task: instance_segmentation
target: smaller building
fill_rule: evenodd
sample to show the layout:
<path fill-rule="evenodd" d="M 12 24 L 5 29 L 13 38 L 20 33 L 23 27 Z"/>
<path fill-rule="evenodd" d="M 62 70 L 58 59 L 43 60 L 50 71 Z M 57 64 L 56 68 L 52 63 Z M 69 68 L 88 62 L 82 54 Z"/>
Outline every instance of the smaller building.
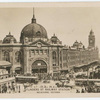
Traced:
<path fill-rule="evenodd" d="M 12 66 L 12 64 L 10 62 L 6 61 L 0 61 L 0 93 L 7 93 L 10 85 L 10 88 L 15 81 L 15 79 L 14 75 L 10 74 L 10 70 Z"/>

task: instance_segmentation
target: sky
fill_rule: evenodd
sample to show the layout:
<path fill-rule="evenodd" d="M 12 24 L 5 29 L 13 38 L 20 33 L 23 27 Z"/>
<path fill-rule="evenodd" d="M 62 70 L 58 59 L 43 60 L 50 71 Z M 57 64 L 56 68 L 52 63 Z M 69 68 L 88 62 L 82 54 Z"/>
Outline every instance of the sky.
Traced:
<path fill-rule="evenodd" d="M 91 29 L 93 30 L 95 35 L 96 41 L 96 46 L 98 46 L 100 48 L 100 11 L 100 7 L 45 7 L 35 7 L 34 10 L 35 16 L 38 24 L 42 25 L 46 30 L 49 38 L 55 33 L 57 37 L 61 40 L 64 45 L 67 45 L 72 46 L 73 44 L 76 40 L 80 42 L 81 41 L 85 46 L 86 48 L 88 45 L 88 36 Z M 0 40 L 4 39 L 4 38 L 9 32 L 10 31 L 12 35 L 14 35 L 18 42 L 20 38 L 21 31 L 27 24 L 31 23 L 31 21 L 33 14 L 33 8 L 0 8 Z"/>

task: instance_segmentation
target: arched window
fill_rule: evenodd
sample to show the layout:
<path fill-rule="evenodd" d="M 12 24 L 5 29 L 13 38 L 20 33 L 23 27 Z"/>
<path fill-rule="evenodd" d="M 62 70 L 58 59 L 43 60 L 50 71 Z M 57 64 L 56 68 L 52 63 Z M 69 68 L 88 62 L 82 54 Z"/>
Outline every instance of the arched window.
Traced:
<path fill-rule="evenodd" d="M 5 51 L 3 57 L 4 55 L 3 60 L 11 62 L 10 61 L 10 56 L 9 52 Z"/>
<path fill-rule="evenodd" d="M 41 36 L 41 32 L 39 30 L 36 34 L 37 36 Z"/>
<path fill-rule="evenodd" d="M 19 51 L 18 50 L 15 54 L 15 61 L 16 63 L 20 63 L 21 61 L 21 52 Z"/>
<path fill-rule="evenodd" d="M 54 67 L 55 65 L 56 67 L 56 59 L 57 61 L 56 52 L 54 50 L 52 53 L 52 59 L 53 63 L 52 61 Z"/>
<path fill-rule="evenodd" d="M 29 42 L 32 42 L 33 38 L 29 38 Z"/>
<path fill-rule="evenodd" d="M 60 50 L 60 67 L 62 67 L 62 52 Z"/>
<path fill-rule="evenodd" d="M 62 62 L 62 54 L 60 50 L 60 62 Z"/>

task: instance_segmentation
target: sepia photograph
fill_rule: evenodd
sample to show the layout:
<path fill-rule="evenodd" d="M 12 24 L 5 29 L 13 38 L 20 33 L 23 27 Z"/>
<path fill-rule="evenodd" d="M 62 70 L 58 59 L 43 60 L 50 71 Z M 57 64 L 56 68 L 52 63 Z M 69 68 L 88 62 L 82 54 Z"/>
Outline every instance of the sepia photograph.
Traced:
<path fill-rule="evenodd" d="M 96 93 L 94 94 L 100 93 L 100 12 L 100 2 L 98 7 L 86 6 L 87 7 L 81 6 L 65 6 L 68 3 L 64 3 L 64 6 L 45 6 L 36 6 L 32 5 L 27 7 L 23 6 L 14 7 L 14 5 L 10 7 L 1 6 L 0 9 L 0 95 L 4 95 L 1 97 L 5 97 L 5 95 L 13 95 L 13 97 L 20 95 L 25 95 L 25 97 L 29 97 L 30 93 L 32 98 L 40 96 L 37 95 L 44 95 L 44 97 L 56 94 L 56 97 L 66 97 L 66 94 L 72 98 L 73 94 L 79 95 L 79 93 L 83 95 L 88 94 L 92 97 L 91 93 Z"/>

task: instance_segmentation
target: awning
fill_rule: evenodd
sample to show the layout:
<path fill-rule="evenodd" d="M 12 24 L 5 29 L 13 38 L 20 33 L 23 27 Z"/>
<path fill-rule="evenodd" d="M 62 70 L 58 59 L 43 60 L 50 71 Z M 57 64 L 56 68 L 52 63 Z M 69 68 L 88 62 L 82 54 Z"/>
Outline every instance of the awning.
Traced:
<path fill-rule="evenodd" d="M 96 69 L 100 68 L 100 66 L 97 66 Z"/>
<path fill-rule="evenodd" d="M 62 68 L 64 69 L 60 68 L 59 67 L 59 71 L 68 71 L 70 69 L 68 68 Z"/>
<path fill-rule="evenodd" d="M 77 66 L 74 66 L 75 69 L 82 68 L 90 68 L 92 66 L 90 65 L 95 65 L 99 63 L 96 61 L 93 62 L 89 63 L 90 64 L 85 64 Z"/>
<path fill-rule="evenodd" d="M 0 68 L 4 68 L 9 67 L 12 65 L 10 62 L 6 61 L 0 61 Z"/>
<path fill-rule="evenodd" d="M 15 70 L 21 70 L 23 68 L 19 67 L 16 67 Z"/>
<path fill-rule="evenodd" d="M 87 77 L 87 72 L 78 72 L 74 74 L 77 76 L 78 75 L 86 75 Z"/>

